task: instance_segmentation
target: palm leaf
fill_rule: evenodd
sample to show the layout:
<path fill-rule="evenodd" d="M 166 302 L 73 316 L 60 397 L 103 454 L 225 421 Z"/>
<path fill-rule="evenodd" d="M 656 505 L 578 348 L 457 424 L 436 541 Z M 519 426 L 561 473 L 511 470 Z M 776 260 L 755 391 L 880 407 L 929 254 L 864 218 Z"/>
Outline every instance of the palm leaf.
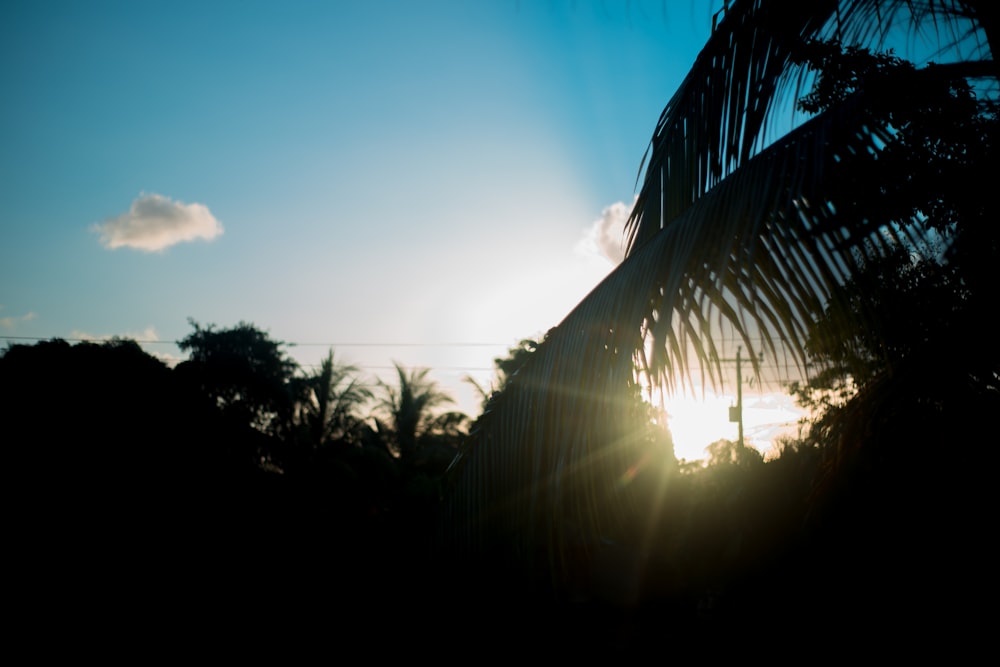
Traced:
<path fill-rule="evenodd" d="M 866 254 L 886 247 L 885 235 L 920 232 L 880 228 L 848 206 L 850 196 L 834 176 L 839 156 L 877 149 L 891 137 L 891 129 L 871 123 L 864 92 L 780 135 L 773 120 L 807 81 L 795 51 L 804 39 L 837 35 L 845 41 L 879 42 L 886 26 L 902 15 L 916 25 L 962 26 L 989 13 L 984 2 L 836 0 L 737 0 L 726 14 L 660 118 L 643 164 L 646 174 L 629 224 L 627 258 L 564 319 L 500 393 L 488 405 L 458 466 L 448 516 L 451 537 L 462 546 L 483 550 L 498 545 L 514 560 L 558 571 L 582 540 L 588 548 L 613 536 L 638 508 L 614 483 L 636 461 L 637 451 L 627 443 L 603 438 L 623 419 L 617 389 L 643 381 L 669 391 L 725 381 L 720 360 L 727 340 L 732 337 L 749 350 L 757 373 L 757 351 L 804 373 L 807 363 L 806 338 L 828 302 L 857 271 Z M 833 320 L 822 334 L 835 337 L 865 323 Z M 940 33 L 957 40 L 965 34 L 962 27 Z M 981 72 L 982 62 L 963 63 L 969 73 Z"/>
<path fill-rule="evenodd" d="M 917 245 L 922 241 L 916 228 L 871 230 L 864 219 L 848 220 L 837 210 L 829 177 L 830 146 L 840 151 L 875 149 L 888 138 L 887 129 L 863 124 L 864 101 L 856 99 L 779 139 L 782 148 L 764 151 L 775 135 L 775 102 L 795 100 L 809 79 L 797 56 L 804 39 L 836 36 L 847 42 L 880 44 L 892 24 L 903 18 L 914 33 L 930 26 L 943 43 L 970 45 L 981 59 L 952 64 L 962 76 L 998 75 L 994 62 L 986 59 L 984 34 L 975 27 L 992 28 L 994 9 L 985 2 L 876 0 L 806 2 L 749 0 L 733 3 L 660 118 L 645 159 L 645 179 L 627 227 L 629 256 L 653 241 L 672 246 L 661 267 L 660 298 L 643 321 L 653 340 L 648 342 L 651 377 L 668 390 L 697 372 L 711 383 L 722 380 L 715 338 L 733 335 L 749 348 L 758 337 L 764 352 L 777 357 L 780 342 L 799 371 L 804 367 L 807 324 L 814 318 L 816 305 L 824 303 L 857 267 L 857 249 L 884 245 L 884 233 L 918 235 L 907 242 Z M 706 304 L 721 317 L 713 327 L 703 310 Z M 737 180 L 717 192 L 717 186 L 732 178 Z"/>

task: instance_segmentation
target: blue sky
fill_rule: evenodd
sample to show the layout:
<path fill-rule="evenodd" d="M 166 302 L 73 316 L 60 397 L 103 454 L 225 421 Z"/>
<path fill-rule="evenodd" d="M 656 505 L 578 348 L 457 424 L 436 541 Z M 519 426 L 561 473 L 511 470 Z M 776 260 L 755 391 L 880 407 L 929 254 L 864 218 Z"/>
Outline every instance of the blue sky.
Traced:
<path fill-rule="evenodd" d="M 540 0 L 268 2 L 14 2 L 0 5 L 0 336 L 63 337 L 126 335 L 145 340 L 174 341 L 191 332 L 187 318 L 224 327 L 246 320 L 297 346 L 289 349 L 304 366 L 317 362 L 333 344 L 338 357 L 379 375 L 393 362 L 434 368 L 432 375 L 471 412 L 477 408 L 466 374 L 488 381 L 493 358 L 524 337 L 537 337 L 562 319 L 614 266 L 593 238 L 599 226 L 618 239 L 622 215 L 634 197 L 638 168 L 660 112 L 708 36 L 714 2 Z M 180 356 L 174 345 L 146 344 L 154 354 Z"/>

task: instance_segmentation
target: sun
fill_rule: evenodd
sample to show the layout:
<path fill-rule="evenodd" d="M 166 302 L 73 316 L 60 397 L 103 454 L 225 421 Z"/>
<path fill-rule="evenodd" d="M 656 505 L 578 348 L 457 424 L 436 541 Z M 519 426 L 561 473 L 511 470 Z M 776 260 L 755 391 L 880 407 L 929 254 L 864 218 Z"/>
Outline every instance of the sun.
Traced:
<path fill-rule="evenodd" d="M 731 407 L 736 405 L 736 395 L 719 395 L 707 393 L 704 397 L 676 396 L 666 399 L 667 426 L 672 434 L 676 458 L 692 461 L 706 458 L 705 447 L 721 439 L 738 440 L 738 424 L 729 420 Z M 755 447 L 767 458 L 777 438 L 797 435 L 801 419 L 808 416 L 806 411 L 795 404 L 793 397 L 782 393 L 743 393 L 744 442 L 748 446 Z"/>
<path fill-rule="evenodd" d="M 706 394 L 706 397 L 674 396 L 664 401 L 668 417 L 667 425 L 672 435 L 676 458 L 691 461 L 702 459 L 706 457 L 705 447 L 721 439 L 737 440 L 738 434 L 737 424 L 729 422 L 729 407 L 735 404 L 735 398 Z"/>

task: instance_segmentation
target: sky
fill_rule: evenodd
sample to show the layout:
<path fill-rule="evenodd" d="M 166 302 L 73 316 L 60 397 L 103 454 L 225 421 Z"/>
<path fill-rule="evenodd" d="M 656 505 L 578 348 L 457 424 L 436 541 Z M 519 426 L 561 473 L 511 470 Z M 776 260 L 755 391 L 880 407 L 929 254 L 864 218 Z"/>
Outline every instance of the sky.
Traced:
<path fill-rule="evenodd" d="M 660 113 L 707 39 L 717 1 L 427 0 L 72 2 L 10 0 L 0 5 L 0 338 L 17 343 L 50 338 L 133 337 L 164 360 L 183 358 L 174 342 L 193 331 L 188 319 L 225 328 L 245 320 L 290 345 L 287 351 L 308 370 L 333 347 L 337 359 L 360 366 L 369 377 L 391 377 L 393 363 L 432 369 L 431 375 L 469 415 L 478 415 L 478 398 L 466 375 L 487 386 L 495 358 L 524 338 L 538 338 L 558 323 L 620 261 L 622 226 L 635 196 L 640 165 Z M 719 407 L 718 437 L 735 438 L 735 427 Z M 680 415 L 671 428 L 680 440 Z"/>

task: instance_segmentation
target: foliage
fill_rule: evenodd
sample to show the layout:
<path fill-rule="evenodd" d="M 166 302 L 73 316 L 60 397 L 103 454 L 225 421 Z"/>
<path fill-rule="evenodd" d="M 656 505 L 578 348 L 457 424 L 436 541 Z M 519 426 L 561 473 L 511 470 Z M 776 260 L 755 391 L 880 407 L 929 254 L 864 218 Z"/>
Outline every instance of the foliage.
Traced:
<path fill-rule="evenodd" d="M 502 558 L 518 553 L 514 560 L 541 567 L 533 573 L 545 580 L 551 566 L 558 579 L 569 576 L 589 559 L 588 550 L 603 542 L 633 541 L 643 533 L 641 510 L 655 500 L 660 483 L 678 466 L 663 414 L 643 399 L 638 374 L 634 366 L 603 392 L 585 392 L 575 386 L 557 386 L 542 404 L 533 405 L 530 414 L 520 418 L 508 408 L 544 386 L 552 388 L 543 368 L 531 363 L 550 344 L 548 338 L 527 355 L 527 360 L 489 400 L 455 466 L 449 507 L 445 515 L 446 540 L 455 540 L 460 551 L 474 559 L 483 552 Z M 575 462 L 557 459 L 561 449 L 578 432 L 586 433 L 586 450 L 601 455 Z M 571 552 L 547 553 L 538 546 L 548 538 L 575 544 Z M 510 561 L 495 565 L 519 572 Z M 469 534 L 474 534 L 475 544 L 463 544 Z M 612 497 L 623 501 L 621 505 L 605 502 Z M 548 411 L 562 410 L 557 419 Z M 559 586 L 573 585 L 564 581 Z"/>
<path fill-rule="evenodd" d="M 719 339 L 732 334 L 754 351 L 759 336 L 768 357 L 780 361 L 782 349 L 803 369 L 809 360 L 806 341 L 819 335 L 832 339 L 868 324 L 866 310 L 853 319 L 828 320 L 822 330 L 812 324 L 843 282 L 858 274 L 871 250 L 882 252 L 887 241 L 883 221 L 856 207 L 855 178 L 845 178 L 844 158 L 856 155 L 893 159 L 882 150 L 901 129 L 880 111 L 890 97 L 881 86 L 839 87 L 839 97 L 828 96 L 823 105 L 805 105 L 815 116 L 778 138 L 771 118 L 788 96 L 789 85 L 804 86 L 814 61 L 802 56 L 811 39 L 838 35 L 847 43 L 878 40 L 901 11 L 915 33 L 936 20 L 943 40 L 948 26 L 957 30 L 973 27 L 966 12 L 984 3 L 936 2 L 926 7 L 860 0 L 846 3 L 735 2 L 697 60 L 689 76 L 664 111 L 652 141 L 645 181 L 630 223 L 630 255 L 637 259 L 657 247 L 659 272 L 650 288 L 654 291 L 643 317 L 652 375 L 669 385 L 698 366 L 711 377 L 721 377 L 715 350 Z M 957 61 L 913 72 L 891 89 L 911 102 L 922 91 L 967 77 L 996 76 L 996 69 L 984 51 L 981 60 Z M 909 229 L 916 244 L 933 237 L 924 230 Z M 885 196 L 881 204 L 895 206 L 895 197 Z M 820 87 L 838 75 L 820 76 Z M 985 178 L 982 170 L 969 186 Z M 882 161 L 882 171 L 894 166 Z"/>
<path fill-rule="evenodd" d="M 423 437 L 416 461 L 406 463 L 371 445 L 314 448 L 306 465 L 288 467 L 281 476 L 243 467 L 238 475 L 209 460 L 216 439 L 244 438 L 251 428 L 219 428 L 219 410 L 202 411 L 186 383 L 131 341 L 75 345 L 55 341 L 13 348 L 0 357 L 0 414 L 8 430 L 4 459 L 16 470 L 7 493 L 13 502 L 8 558 L 21 576 L 12 585 L 12 605 L 40 612 L 39 593 L 46 603 L 78 596 L 128 600 L 130 611 L 145 611 L 148 600 L 210 600 L 190 613 L 201 622 L 221 612 L 257 620 L 279 607 L 285 623 L 322 622 L 355 611 L 352 628 L 384 639 L 386 628 L 369 620 L 390 611 L 402 620 L 392 636 L 423 641 L 443 631 L 466 640 L 508 638 L 510 627 L 487 620 L 499 607 L 526 628 L 510 645 L 579 650 L 613 647 L 649 651 L 672 641 L 704 652 L 760 640 L 759 618 L 799 639 L 820 641 L 843 622 L 844 609 L 867 648 L 872 628 L 885 633 L 885 614 L 905 623 L 906 633 L 935 609 L 954 609 L 969 599 L 942 597 L 929 587 L 936 566 L 978 599 L 974 565 L 989 558 L 989 531 L 962 521 L 993 488 L 985 480 L 993 466 L 939 466 L 940 458 L 902 459 L 899 475 L 851 492 L 849 512 L 814 501 L 827 459 L 818 448 L 789 441 L 779 459 L 766 461 L 726 440 L 715 444 L 710 464 L 683 473 L 663 463 L 663 430 L 648 421 L 653 414 L 632 383 L 616 397 L 621 423 L 648 425 L 630 435 L 605 426 L 594 433 L 641 457 L 600 491 L 631 495 L 634 510 L 591 545 L 580 529 L 557 583 L 572 595 L 554 600 L 527 585 L 515 568 L 463 569 L 461 560 L 440 558 L 425 550 L 439 505 L 440 476 L 432 465 L 420 464 L 438 444 Z M 447 413 L 431 420 L 430 432 L 460 434 L 464 427 Z M 463 611 L 446 622 L 425 610 L 428 601 Z M 490 421 L 520 383 L 520 375 L 493 399 Z M 304 594 L 332 602 L 328 613 L 298 603 Z M 909 445 L 925 432 L 930 421 L 921 419 L 903 436 Z M 515 534 L 545 526 L 544 516 L 514 527 Z M 893 411 L 905 411 L 911 396 L 897 389 Z M 37 399 L 50 394 L 54 380 L 67 401 Z M 563 497 L 566 502 L 582 497 L 579 488 Z M 779 636 L 766 652 L 782 651 Z M 950 477 L 927 471 L 948 467 Z"/>
<path fill-rule="evenodd" d="M 177 366 L 176 371 L 182 380 L 206 397 L 231 426 L 253 429 L 253 433 L 241 438 L 241 444 L 250 460 L 265 464 L 278 463 L 276 449 L 291 432 L 294 407 L 297 397 L 292 394 L 297 385 L 292 382 L 297 366 L 281 349 L 283 343 L 272 340 L 266 332 L 244 322 L 228 329 L 216 330 L 213 325 L 205 327 L 189 319 L 194 331 L 178 343 L 182 351 L 189 352 L 189 359 Z"/>
<path fill-rule="evenodd" d="M 538 348 L 540 342 L 533 339 L 526 338 L 519 341 L 517 345 L 510 347 L 506 356 L 494 358 L 495 377 L 491 382 L 489 388 L 483 388 L 472 378 L 467 375 L 466 380 L 472 384 L 482 397 L 484 410 L 492 395 L 503 389 L 527 360 Z"/>
<path fill-rule="evenodd" d="M 1000 259 L 997 234 L 990 228 L 1000 212 L 988 183 L 1000 125 L 996 103 L 979 100 L 966 80 L 945 76 L 923 79 L 919 89 L 907 84 L 916 71 L 912 65 L 890 55 L 878 55 L 859 48 L 841 49 L 838 44 L 813 43 L 804 50 L 813 66 L 822 69 L 816 88 L 801 102 L 806 110 L 819 111 L 862 89 L 872 88 L 871 122 L 888 123 L 893 129 L 891 140 L 876 154 L 847 155 L 839 165 L 842 184 L 854 194 L 848 205 L 875 223 L 898 232 L 897 239 L 877 252 L 870 248 L 858 262 L 860 269 L 828 302 L 807 344 L 812 359 L 822 363 L 822 371 L 791 389 L 817 416 L 811 436 L 821 442 L 840 441 L 849 404 L 858 393 L 870 400 L 875 386 L 911 367 L 934 368 L 947 353 L 951 368 L 960 370 L 944 385 L 965 394 L 976 384 L 981 392 L 997 386 L 1000 358 L 994 350 L 976 347 L 970 355 L 966 339 L 981 325 L 982 315 L 1000 284 L 995 272 L 986 270 Z M 834 321 L 864 321 L 869 323 L 834 338 L 821 335 Z M 907 242 L 912 228 L 933 236 L 935 244 L 918 247 Z M 924 393 L 929 396 L 935 389 L 928 385 Z M 939 375 L 935 384 L 947 382 Z"/>
<path fill-rule="evenodd" d="M 356 375 L 359 370 L 356 366 L 336 361 L 331 349 L 317 370 L 300 381 L 304 398 L 298 405 L 298 420 L 305 428 L 310 446 L 320 447 L 336 442 L 350 444 L 359 444 L 365 425 L 364 421 L 358 414 L 358 409 L 373 397 L 373 393 Z"/>
<path fill-rule="evenodd" d="M 727 439 L 723 439 L 712 443 L 706 448 L 708 455 L 708 465 L 734 465 L 738 467 L 749 467 L 763 463 L 763 457 L 758 450 Z"/>
<path fill-rule="evenodd" d="M 163 362 L 142 350 L 136 342 L 127 339 L 71 344 L 59 339 L 9 347 L 0 358 L 0 421 L 4 426 L 4 462 L 11 472 L 4 487 L 11 509 L 5 527 L 5 555 L 8 566 L 20 574 L 7 592 L 7 603 L 32 615 L 44 627 L 60 615 L 44 607 L 54 601 L 64 610 L 97 598 L 120 602 L 132 611 L 142 599 L 164 600 L 175 584 L 184 585 L 183 571 L 193 575 L 190 554 L 209 551 L 198 530 L 207 524 L 218 530 L 210 500 L 226 486 L 215 445 L 224 433 L 200 401 Z M 82 610 L 72 623 L 85 623 L 86 614 Z"/>
<path fill-rule="evenodd" d="M 408 461 L 413 459 L 426 437 L 446 433 L 460 433 L 465 417 L 456 413 L 436 414 L 435 409 L 454 402 L 452 398 L 438 388 L 437 383 L 428 378 L 429 369 L 423 368 L 408 371 L 396 362 L 398 382 L 395 386 L 380 380 L 379 385 L 383 395 L 376 408 L 387 418 L 387 429 L 391 435 L 393 447 L 404 460 Z"/>
<path fill-rule="evenodd" d="M 885 212 L 873 217 L 861 208 L 854 180 L 845 180 L 844 158 L 853 155 L 883 157 L 883 150 L 908 128 L 878 112 L 885 97 L 864 86 L 848 91 L 804 121 L 791 112 L 792 92 L 809 81 L 802 45 L 836 35 L 846 44 L 878 44 L 891 25 L 913 34 L 935 25 L 942 46 L 956 34 L 970 34 L 964 57 L 910 72 L 900 84 L 910 94 L 967 78 L 988 77 L 995 83 L 998 71 L 988 52 L 998 37 L 990 6 L 983 1 L 912 3 L 901 0 L 853 0 L 804 3 L 793 0 L 738 0 L 730 5 L 683 82 L 666 106 L 653 134 L 639 196 L 629 224 L 627 257 L 547 337 L 484 414 L 475 430 L 452 503 L 457 507 L 473 507 L 472 518 L 457 539 L 476 551 L 490 530 L 515 536 L 507 553 L 526 567 L 558 573 L 582 542 L 584 552 L 613 535 L 620 520 L 634 512 L 635 499 L 611 483 L 633 463 L 630 450 L 603 436 L 620 417 L 618 395 L 636 381 L 637 364 L 644 380 L 670 392 L 691 384 L 720 384 L 726 340 L 737 339 L 759 372 L 758 352 L 791 371 L 809 369 L 810 345 L 828 346 L 873 324 L 871 303 L 853 309 L 843 302 L 841 288 L 901 243 L 901 231 L 884 223 L 914 217 L 911 209 L 899 208 L 898 192 L 884 193 Z M 941 236 L 933 227 L 912 224 L 905 227 L 908 247 L 923 248 Z M 994 152 L 969 158 L 981 170 L 975 183 L 996 170 Z M 966 247 L 982 247 L 996 232 L 978 224 Z M 982 330 L 982 308 L 970 312 L 970 331 Z M 796 123 L 780 133 L 775 119 L 782 110 Z M 892 186 L 899 191 L 923 186 L 903 181 Z"/>

